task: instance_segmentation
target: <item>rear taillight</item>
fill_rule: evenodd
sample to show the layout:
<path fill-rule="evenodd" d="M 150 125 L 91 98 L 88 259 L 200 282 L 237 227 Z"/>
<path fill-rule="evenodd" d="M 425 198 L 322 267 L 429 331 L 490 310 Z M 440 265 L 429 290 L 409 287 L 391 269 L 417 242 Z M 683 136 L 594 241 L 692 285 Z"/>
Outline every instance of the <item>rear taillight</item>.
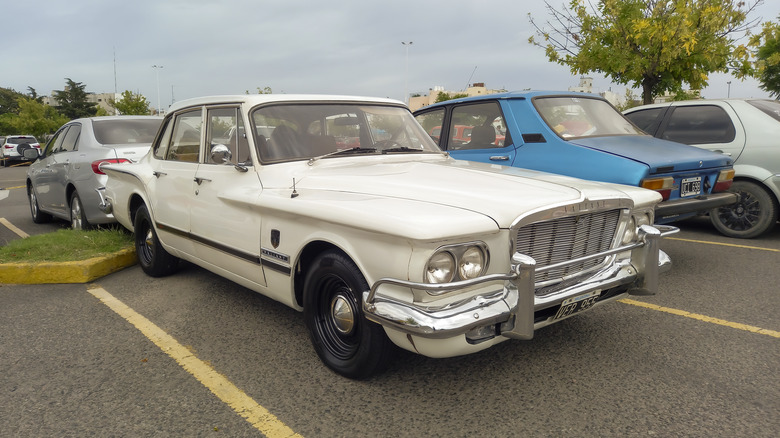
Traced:
<path fill-rule="evenodd" d="M 712 193 L 725 191 L 729 189 L 732 184 L 735 173 L 736 172 L 732 169 L 720 171 L 714 187 L 713 188 Z"/>
<path fill-rule="evenodd" d="M 95 174 L 106 175 L 100 168 L 101 165 L 105 163 L 109 164 L 132 163 L 129 159 L 121 158 L 119 159 L 110 159 L 98 160 L 91 163 L 92 170 Z"/>
<path fill-rule="evenodd" d="M 641 187 L 659 192 L 662 196 L 664 200 L 668 200 L 671 194 L 671 192 L 674 186 L 674 179 L 671 177 L 662 177 L 660 178 L 655 178 L 645 179 L 641 181 L 640 186 Z"/>

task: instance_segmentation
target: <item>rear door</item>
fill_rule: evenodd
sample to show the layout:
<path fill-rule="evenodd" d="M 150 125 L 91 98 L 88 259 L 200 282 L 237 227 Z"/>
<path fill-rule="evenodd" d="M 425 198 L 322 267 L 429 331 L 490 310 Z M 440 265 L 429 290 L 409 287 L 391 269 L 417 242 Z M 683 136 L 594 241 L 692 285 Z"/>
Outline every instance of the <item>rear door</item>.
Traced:
<path fill-rule="evenodd" d="M 39 204 L 42 209 L 61 215 L 68 214 L 68 207 L 69 199 L 66 199 L 66 186 L 69 180 L 70 163 L 73 159 L 73 153 L 77 148 L 82 126 L 78 123 L 73 123 L 61 131 L 57 138 L 52 140 L 53 149 L 45 158 L 45 169 L 36 184 L 38 192 Z"/>

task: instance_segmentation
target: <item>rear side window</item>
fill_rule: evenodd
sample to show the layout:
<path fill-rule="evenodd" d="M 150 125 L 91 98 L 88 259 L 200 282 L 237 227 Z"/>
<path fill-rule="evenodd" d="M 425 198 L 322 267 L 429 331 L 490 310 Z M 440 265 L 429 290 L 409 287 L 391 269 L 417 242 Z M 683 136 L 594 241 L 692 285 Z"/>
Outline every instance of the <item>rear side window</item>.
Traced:
<path fill-rule="evenodd" d="M 200 138 L 202 125 L 201 110 L 199 109 L 177 115 L 174 122 L 173 131 L 170 145 L 168 149 L 166 159 L 176 161 L 199 162 L 200 146 Z"/>
<path fill-rule="evenodd" d="M 735 139 L 736 130 L 730 118 L 722 108 L 712 105 L 696 105 L 694 106 L 686 106 L 674 107 L 668 123 L 661 136 L 664 139 L 689 144 L 729 143 Z"/>
<path fill-rule="evenodd" d="M 654 135 L 660 123 L 663 114 L 666 108 L 651 108 L 653 109 L 638 110 L 625 115 L 627 118 L 645 132 L 651 135 Z"/>
<path fill-rule="evenodd" d="M 80 136 L 81 126 L 80 124 L 73 124 L 67 132 L 61 146 L 61 150 L 65 152 L 75 151 L 78 150 L 78 141 Z"/>

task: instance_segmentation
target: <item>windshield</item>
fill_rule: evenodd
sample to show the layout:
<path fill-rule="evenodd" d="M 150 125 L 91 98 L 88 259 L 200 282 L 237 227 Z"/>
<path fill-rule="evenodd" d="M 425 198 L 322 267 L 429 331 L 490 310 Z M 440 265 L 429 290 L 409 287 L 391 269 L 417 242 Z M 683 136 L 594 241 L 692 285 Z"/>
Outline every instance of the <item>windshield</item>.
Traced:
<path fill-rule="evenodd" d="M 151 144 L 161 124 L 162 119 L 118 119 L 94 121 L 93 126 L 95 138 L 99 143 L 104 145 L 127 144 Z"/>
<path fill-rule="evenodd" d="M 573 138 L 607 136 L 614 135 L 645 135 L 605 100 L 594 98 L 582 97 L 562 96 L 560 97 L 540 97 L 533 100 L 534 106 L 545 121 L 558 135 L 565 139 Z"/>
<path fill-rule="evenodd" d="M 356 153 L 440 153 L 439 149 L 419 125 L 408 110 L 403 107 L 365 104 L 305 103 L 293 103 L 264 106 L 253 111 L 252 116 L 254 126 L 256 147 L 263 162 L 289 161 L 316 158 L 331 158 L 345 156 L 350 149 Z"/>

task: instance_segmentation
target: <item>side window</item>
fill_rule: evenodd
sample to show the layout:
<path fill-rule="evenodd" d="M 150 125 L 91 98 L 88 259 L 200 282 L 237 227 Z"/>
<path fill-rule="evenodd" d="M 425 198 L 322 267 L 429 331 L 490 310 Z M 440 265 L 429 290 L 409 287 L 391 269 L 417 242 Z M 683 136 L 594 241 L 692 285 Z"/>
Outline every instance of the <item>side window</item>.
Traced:
<path fill-rule="evenodd" d="M 434 141 L 437 145 L 441 145 L 441 138 L 442 126 L 445 113 L 444 108 L 435 110 L 416 115 L 415 118 L 417 121 L 424 129 Z"/>
<path fill-rule="evenodd" d="M 674 108 L 668 123 L 661 136 L 664 139 L 689 144 L 728 143 L 734 140 L 736 134 L 736 130 L 729 116 L 722 108 L 712 105 L 698 105 L 694 106 L 682 106 Z"/>
<path fill-rule="evenodd" d="M 200 154 L 200 137 L 202 126 L 201 110 L 199 109 L 179 114 L 175 117 L 171 142 L 166 155 L 166 160 L 193 162 L 199 162 Z"/>
<path fill-rule="evenodd" d="M 165 126 L 162 131 L 163 133 L 161 137 L 159 142 L 154 145 L 153 156 L 158 159 L 164 159 L 166 155 L 169 146 L 173 128 L 172 118 L 165 119 Z"/>
<path fill-rule="evenodd" d="M 659 125 L 666 108 L 651 108 L 653 109 L 639 110 L 626 114 L 626 117 L 638 127 L 645 132 L 651 135 L 654 135 Z"/>
<path fill-rule="evenodd" d="M 65 152 L 69 152 L 78 150 L 78 141 L 81 129 L 81 127 L 78 123 L 71 126 L 66 134 L 62 143 L 61 150 Z"/>
<path fill-rule="evenodd" d="M 61 149 L 62 143 L 70 126 L 66 126 L 56 133 L 52 139 L 47 143 L 43 156 L 50 156 L 51 154 L 59 152 Z"/>
<path fill-rule="evenodd" d="M 219 164 L 235 164 L 250 165 L 251 161 L 245 128 L 238 106 L 230 108 L 217 108 L 208 110 L 208 121 L 207 142 L 209 154 L 206 158 L 206 163 Z"/>
<path fill-rule="evenodd" d="M 472 149 L 484 149 L 502 147 L 511 143 L 506 137 L 506 124 L 498 102 L 487 102 L 475 104 L 467 104 L 454 107 L 448 128 L 449 135 L 445 149 L 449 150 Z"/>

